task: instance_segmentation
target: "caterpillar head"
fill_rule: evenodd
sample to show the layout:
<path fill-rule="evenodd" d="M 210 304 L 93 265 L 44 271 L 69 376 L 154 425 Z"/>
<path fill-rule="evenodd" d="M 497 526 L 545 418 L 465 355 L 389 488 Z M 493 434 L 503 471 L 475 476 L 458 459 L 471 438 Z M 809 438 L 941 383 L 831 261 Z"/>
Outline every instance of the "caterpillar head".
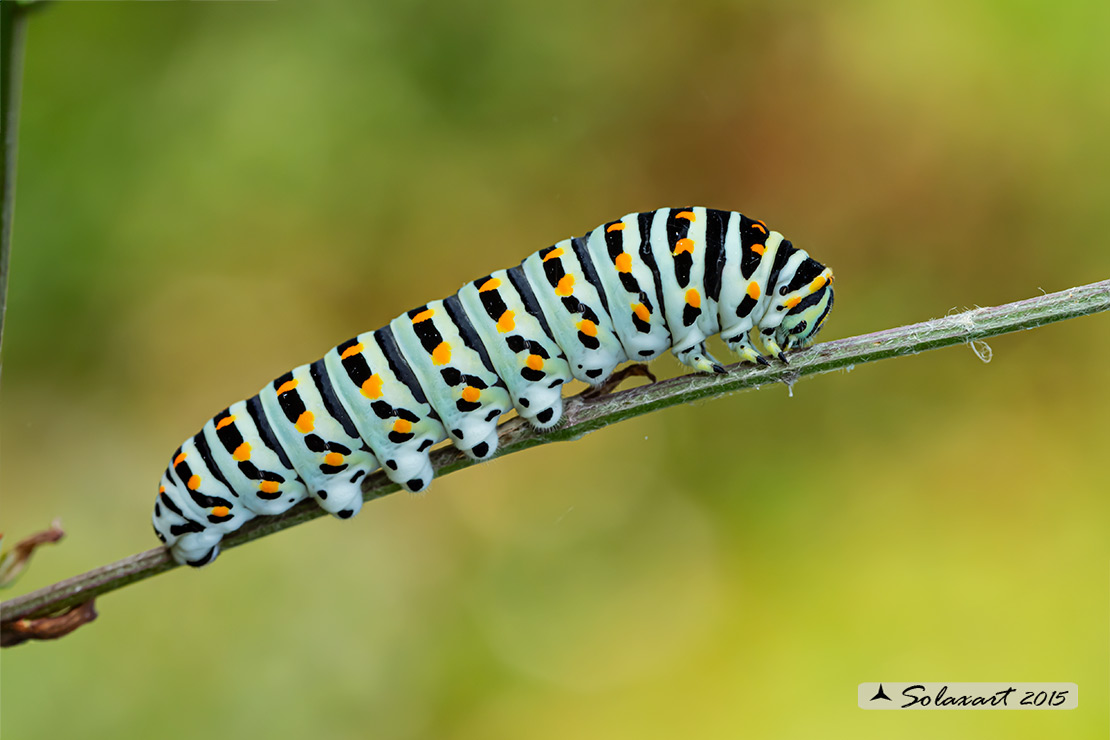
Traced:
<path fill-rule="evenodd" d="M 817 334 L 832 307 L 834 299 L 832 271 L 810 258 L 798 273 L 816 274 L 807 283 L 791 292 L 784 302 L 787 311 L 776 333 L 776 341 L 786 350 L 807 346 Z"/>

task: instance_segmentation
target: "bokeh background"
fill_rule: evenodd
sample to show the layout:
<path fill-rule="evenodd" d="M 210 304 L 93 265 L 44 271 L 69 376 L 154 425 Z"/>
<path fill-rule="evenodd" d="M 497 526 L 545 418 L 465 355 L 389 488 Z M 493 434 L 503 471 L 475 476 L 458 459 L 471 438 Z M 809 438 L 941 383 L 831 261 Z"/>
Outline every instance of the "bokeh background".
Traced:
<path fill-rule="evenodd" d="M 26 591 L 156 545 L 148 522 L 156 484 L 173 448 L 214 412 L 336 343 L 534 250 L 630 211 L 698 203 L 756 215 L 837 270 L 837 304 L 821 338 L 834 339 L 1109 278 L 1110 4 L 1103 2 L 740 2 L 531 4 L 502 2 L 57 3 L 33 17 L 28 40 L 2 403 L 2 524 L 11 541 L 62 517 L 68 538 L 41 553 L 14 593 Z M 321 520 L 232 551 L 201 572 L 178 570 L 102 598 L 100 620 L 55 644 L 29 644 L 3 652 L 3 737 L 590 738 L 980 738 L 1105 737 L 1108 730 L 1110 579 L 1108 448 L 1110 317 L 1102 315 L 995 339 L 989 365 L 964 346 L 807 380 L 662 412 L 454 474 L 420 497 L 401 494 L 372 504 L 354 521 Z M 1069 681 L 1080 684 L 1080 709 L 1070 712 L 865 713 L 856 707 L 856 684 L 874 680 Z M 669 357 L 656 370 L 680 372 Z"/>

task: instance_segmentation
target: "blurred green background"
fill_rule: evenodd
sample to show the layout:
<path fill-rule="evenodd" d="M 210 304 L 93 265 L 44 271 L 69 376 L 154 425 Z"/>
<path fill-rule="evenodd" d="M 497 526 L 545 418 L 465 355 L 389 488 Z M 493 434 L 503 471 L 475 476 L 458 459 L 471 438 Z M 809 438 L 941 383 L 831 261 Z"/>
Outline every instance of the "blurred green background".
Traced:
<path fill-rule="evenodd" d="M 522 4 L 502 3 L 58 3 L 33 16 L 28 40 L 2 403 L 2 526 L 12 541 L 61 516 L 68 538 L 41 553 L 15 592 L 30 590 L 156 545 L 148 522 L 156 484 L 173 448 L 214 412 L 341 341 L 537 249 L 630 211 L 700 203 L 758 216 L 837 271 L 837 304 L 821 338 L 834 339 L 1109 278 L 1110 4 L 1103 2 L 754 2 Z M 28 644 L 2 653 L 4 738 L 70 737 L 589 738 L 980 738 L 1105 737 L 1108 732 L 1110 573 L 1108 442 L 1110 318 L 1103 315 L 992 340 L 992 363 L 960 347 L 809 380 L 671 410 L 450 475 L 423 496 L 393 495 L 347 523 L 324 519 L 228 552 L 203 572 L 178 570 L 102 598 L 100 620 L 55 644 Z M 864 712 L 856 707 L 856 684 L 875 680 L 1078 682 L 1081 708 L 1071 712 Z M 656 370 L 680 372 L 669 357 Z"/>

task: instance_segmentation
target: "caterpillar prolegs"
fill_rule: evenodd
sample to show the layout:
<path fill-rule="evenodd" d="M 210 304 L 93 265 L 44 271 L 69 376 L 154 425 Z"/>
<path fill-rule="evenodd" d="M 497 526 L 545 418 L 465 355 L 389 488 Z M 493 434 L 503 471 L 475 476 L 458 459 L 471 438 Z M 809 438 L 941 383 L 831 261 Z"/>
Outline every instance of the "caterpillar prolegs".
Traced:
<path fill-rule="evenodd" d="M 255 395 L 220 412 L 175 451 L 161 482 L 153 514 L 154 531 L 178 562 L 198 567 L 216 559 L 221 538 L 255 517 L 282 513 L 308 496 L 337 518 L 350 518 L 362 508 L 361 478 L 379 468 L 408 491 L 425 490 L 433 476 L 428 449 L 445 438 L 476 461 L 496 453 L 498 417 L 512 409 L 541 431 L 560 422 L 563 384 L 572 378 L 597 386 L 623 361 L 648 361 L 670 349 L 681 362 L 700 372 L 725 372 L 705 348 L 705 339 L 718 333 L 742 360 L 761 363 L 811 341 L 833 305 L 832 272 L 762 223 L 736 213 L 691 206 L 633 213 L 532 254 L 519 265 L 466 283 L 456 294 L 412 309 L 376 331 L 366 332 L 333 348 L 321 359 L 283 374 Z"/>

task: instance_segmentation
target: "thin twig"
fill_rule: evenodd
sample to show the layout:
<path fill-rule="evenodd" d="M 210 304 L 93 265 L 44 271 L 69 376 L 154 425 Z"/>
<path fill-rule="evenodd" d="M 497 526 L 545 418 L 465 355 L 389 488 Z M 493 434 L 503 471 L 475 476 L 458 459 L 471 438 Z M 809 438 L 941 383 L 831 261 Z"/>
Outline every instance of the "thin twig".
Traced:
<path fill-rule="evenodd" d="M 1068 319 L 1110 310 L 1110 279 L 1096 283 L 1001 306 L 976 309 L 948 317 L 820 344 L 791 355 L 789 365 L 777 364 L 768 368 L 733 365 L 725 375 L 698 374 L 686 375 L 589 400 L 577 395 L 566 400 L 563 424 L 553 431 L 538 434 L 516 417 L 499 427 L 499 457 L 543 444 L 576 439 L 605 426 L 663 408 L 778 382 L 790 384 L 805 376 L 834 371 L 865 363 L 974 341 Z M 23 618 L 53 614 L 110 591 L 176 567 L 165 548 L 155 548 L 0 604 L 0 620 L 7 623 Z M 324 513 L 310 500 L 305 500 L 280 516 L 256 518 L 223 540 L 223 549 L 231 548 L 318 517 Z M 474 464 L 451 446 L 434 451 L 432 461 L 439 477 Z M 363 487 L 365 500 L 377 499 L 400 489 L 380 472 L 368 477 Z"/>

